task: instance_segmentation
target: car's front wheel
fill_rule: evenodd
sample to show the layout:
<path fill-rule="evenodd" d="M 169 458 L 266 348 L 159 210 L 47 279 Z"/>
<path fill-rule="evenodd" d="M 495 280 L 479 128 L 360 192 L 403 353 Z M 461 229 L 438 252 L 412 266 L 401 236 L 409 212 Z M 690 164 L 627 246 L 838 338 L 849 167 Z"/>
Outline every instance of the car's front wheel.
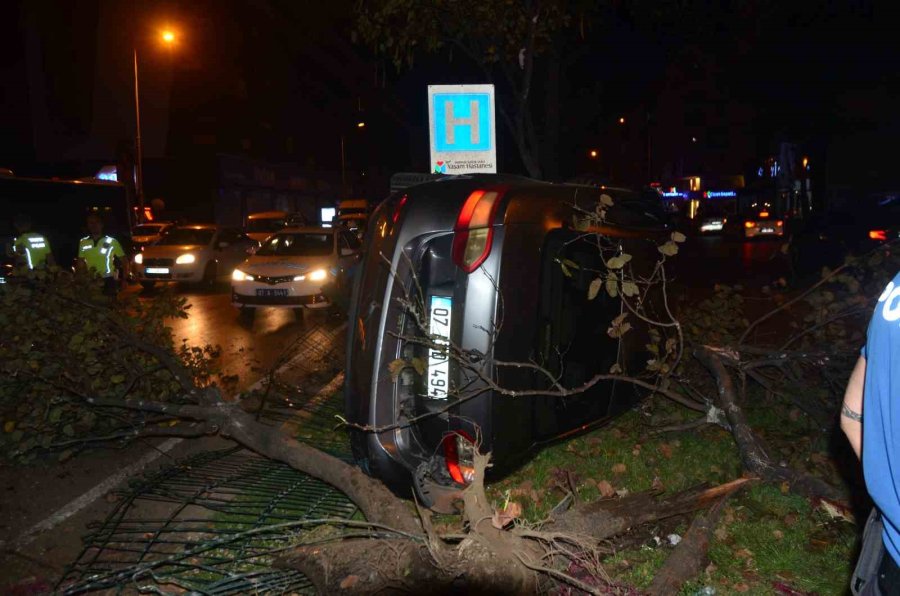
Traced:
<path fill-rule="evenodd" d="M 217 267 L 215 262 L 211 261 L 206 264 L 202 279 L 202 284 L 207 287 L 212 287 L 215 283 L 217 276 Z"/>

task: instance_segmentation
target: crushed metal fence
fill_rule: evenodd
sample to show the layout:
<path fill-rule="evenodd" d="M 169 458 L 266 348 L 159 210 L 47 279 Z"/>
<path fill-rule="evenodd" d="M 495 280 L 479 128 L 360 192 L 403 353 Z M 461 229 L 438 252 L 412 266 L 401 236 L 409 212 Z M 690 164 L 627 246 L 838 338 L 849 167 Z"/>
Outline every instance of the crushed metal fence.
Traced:
<path fill-rule="evenodd" d="M 309 520 L 351 519 L 358 510 L 341 492 L 285 465 L 235 447 L 227 450 L 201 453 L 135 482 L 123 495 L 113 512 L 86 537 L 83 551 L 57 586 L 63 594 L 79 594 L 111 589 L 121 592 L 129 589 L 160 594 L 189 592 L 214 595 L 282 593 L 309 593 L 312 587 L 303 575 L 293 570 L 275 570 L 270 567 L 276 555 L 291 547 L 316 541 L 316 525 Z"/>
<path fill-rule="evenodd" d="M 120 498 L 111 514 L 85 535 L 83 551 L 62 576 L 56 591 L 69 595 L 97 592 L 113 593 L 198 594 L 225 596 L 236 594 L 301 594 L 314 592 L 311 583 L 298 571 L 271 567 L 278 555 L 295 546 L 331 540 L 345 531 L 336 523 L 322 524 L 321 520 L 349 520 L 358 514 L 358 508 L 341 492 L 284 464 L 235 448 L 200 453 L 136 480 L 118 494 Z M 345 457 L 348 444 L 345 432 L 335 430 L 335 414 L 342 413 L 341 379 L 341 374 L 314 394 L 305 394 L 274 378 L 259 411 L 259 420 L 339 457 Z M 330 359 L 342 329 L 318 329 L 298 343 L 297 359 L 303 366 L 314 359 Z"/>

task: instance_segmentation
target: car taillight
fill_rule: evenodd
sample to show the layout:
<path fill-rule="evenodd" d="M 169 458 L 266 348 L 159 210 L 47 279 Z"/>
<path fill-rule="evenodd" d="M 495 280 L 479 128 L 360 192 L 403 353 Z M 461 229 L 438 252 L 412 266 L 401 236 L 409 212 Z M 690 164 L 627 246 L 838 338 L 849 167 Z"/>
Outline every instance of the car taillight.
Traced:
<path fill-rule="evenodd" d="M 392 223 L 396 224 L 398 220 L 402 210 L 408 199 L 408 195 L 403 195 L 399 200 L 394 210 L 392 218 Z"/>
<path fill-rule="evenodd" d="M 783 221 L 781 220 L 777 220 L 776 223 L 776 227 L 782 227 L 783 225 Z"/>
<path fill-rule="evenodd" d="M 753 221 L 746 221 L 744 225 L 745 225 L 745 228 L 752 228 L 756 226 L 756 223 Z"/>
<path fill-rule="evenodd" d="M 768 218 L 769 216 L 769 212 L 765 211 L 763 211 L 759 213 L 759 217 L 762 218 Z"/>
<path fill-rule="evenodd" d="M 868 233 L 869 238 L 873 240 L 883 241 L 887 241 L 887 234 L 886 230 L 870 230 Z"/>
<path fill-rule="evenodd" d="M 492 247 L 493 227 L 493 222 L 502 190 L 476 190 L 469 195 L 459 213 L 454 230 L 454 237 L 452 247 L 452 255 L 454 263 L 467 273 L 471 273 L 479 267 L 489 255 Z"/>
<path fill-rule="evenodd" d="M 461 431 L 456 431 L 445 436 L 442 442 L 444 457 L 448 473 L 455 482 L 462 485 L 468 485 L 474 478 L 474 457 L 475 447 L 474 443 L 468 435 Z"/>

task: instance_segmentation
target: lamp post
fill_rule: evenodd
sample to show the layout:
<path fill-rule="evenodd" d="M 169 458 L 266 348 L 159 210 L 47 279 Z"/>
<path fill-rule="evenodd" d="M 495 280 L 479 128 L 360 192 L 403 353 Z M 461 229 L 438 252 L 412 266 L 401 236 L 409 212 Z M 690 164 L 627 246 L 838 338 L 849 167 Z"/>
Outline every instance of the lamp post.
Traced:
<path fill-rule="evenodd" d="M 138 211 L 138 222 L 142 221 L 144 214 L 143 175 L 142 170 L 142 146 L 140 116 L 139 83 L 137 49 L 135 45 L 133 49 L 134 83 L 135 115 L 136 119 L 136 134 L 135 138 L 136 152 L 135 175 L 136 173 L 135 188 L 139 210 Z"/>
<path fill-rule="evenodd" d="M 135 149 L 136 153 L 135 166 L 135 191 L 139 209 L 139 218 L 143 218 L 144 212 L 143 174 L 142 165 L 142 143 L 141 130 L 140 107 L 139 76 L 137 47 L 136 43 L 133 47 L 134 102 L 135 100 L 135 122 L 136 126 L 135 137 Z M 175 34 L 171 29 L 166 29 L 160 32 L 160 40 L 168 47 L 172 47 L 176 40 Z"/>

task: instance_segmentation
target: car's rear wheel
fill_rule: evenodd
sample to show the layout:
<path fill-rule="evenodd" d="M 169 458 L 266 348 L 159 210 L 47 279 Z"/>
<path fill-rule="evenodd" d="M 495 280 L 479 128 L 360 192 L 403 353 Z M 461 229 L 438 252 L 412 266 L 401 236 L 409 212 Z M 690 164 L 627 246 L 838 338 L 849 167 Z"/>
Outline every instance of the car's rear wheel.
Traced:
<path fill-rule="evenodd" d="M 141 281 L 140 284 L 144 290 L 150 291 L 151 290 L 155 287 L 155 282 L 153 281 Z"/>
<path fill-rule="evenodd" d="M 245 320 L 251 321 L 254 319 L 256 312 L 255 308 L 244 307 L 240 307 L 239 312 L 239 317 Z"/>

